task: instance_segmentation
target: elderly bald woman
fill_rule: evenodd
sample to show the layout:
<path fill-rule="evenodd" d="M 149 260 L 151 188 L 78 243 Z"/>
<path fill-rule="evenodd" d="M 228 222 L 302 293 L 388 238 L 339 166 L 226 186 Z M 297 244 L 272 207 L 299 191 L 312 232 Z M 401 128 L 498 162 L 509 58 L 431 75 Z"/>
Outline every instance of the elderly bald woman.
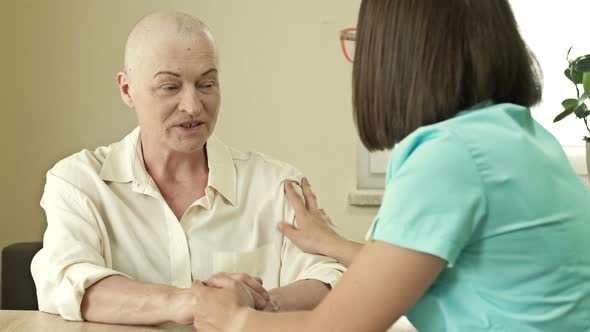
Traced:
<path fill-rule="evenodd" d="M 220 273 L 244 281 L 255 301 L 255 309 L 271 311 L 310 309 L 320 302 L 345 269 L 333 259 L 303 253 L 274 229 L 280 220 L 294 221 L 294 212 L 286 199 L 282 184 L 285 179 L 300 180 L 301 174 L 292 166 L 256 153 L 244 153 L 228 147 L 213 135 L 220 104 L 219 65 L 217 49 L 209 29 L 198 19 L 184 13 L 158 12 L 144 17 L 131 31 L 126 45 L 124 70 L 116 76 L 123 102 L 136 113 L 139 126 L 120 142 L 91 151 L 85 150 L 62 160 L 49 171 L 41 204 L 46 213 L 48 225 L 44 239 L 44 248 L 33 258 L 32 271 L 37 288 L 40 310 L 61 315 L 66 319 L 125 324 L 193 323 L 191 283 L 194 279 L 205 280 Z"/>

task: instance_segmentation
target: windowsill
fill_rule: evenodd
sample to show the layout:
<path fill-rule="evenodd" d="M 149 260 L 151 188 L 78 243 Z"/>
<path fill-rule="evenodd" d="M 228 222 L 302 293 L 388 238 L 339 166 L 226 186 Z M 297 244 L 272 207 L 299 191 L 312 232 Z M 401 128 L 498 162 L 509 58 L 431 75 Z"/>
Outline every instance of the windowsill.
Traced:
<path fill-rule="evenodd" d="M 383 197 L 384 189 L 357 189 L 348 193 L 348 204 L 353 206 L 372 207 L 376 207 L 380 206 Z M 577 175 L 581 177 L 588 177 L 588 172 L 586 167 L 585 152 L 586 154 L 585 147 L 581 146 L 577 146 L 575 147 L 563 147 L 565 152 Z M 589 180 L 585 179 L 585 183 Z"/>
<path fill-rule="evenodd" d="M 355 190 L 348 193 L 348 204 L 354 206 L 372 207 L 376 207 L 380 206 L 383 196 L 385 190 L 379 189 L 365 189 L 363 190 Z"/>

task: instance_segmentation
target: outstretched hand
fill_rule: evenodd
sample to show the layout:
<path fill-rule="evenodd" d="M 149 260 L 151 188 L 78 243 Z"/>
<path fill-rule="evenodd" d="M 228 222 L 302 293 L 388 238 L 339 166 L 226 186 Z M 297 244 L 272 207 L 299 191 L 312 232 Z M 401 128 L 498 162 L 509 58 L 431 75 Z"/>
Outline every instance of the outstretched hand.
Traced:
<path fill-rule="evenodd" d="M 290 240 L 299 248 L 303 251 L 312 254 L 327 255 L 325 248 L 331 241 L 341 239 L 339 234 L 334 230 L 334 225 L 329 217 L 324 210 L 318 207 L 317 198 L 311 189 L 311 185 L 305 176 L 301 181 L 301 185 L 303 194 L 303 198 L 299 195 L 295 189 L 295 182 L 288 180 L 284 181 L 284 186 L 287 197 L 295 212 L 295 226 L 285 222 L 278 223 L 278 231 Z"/>

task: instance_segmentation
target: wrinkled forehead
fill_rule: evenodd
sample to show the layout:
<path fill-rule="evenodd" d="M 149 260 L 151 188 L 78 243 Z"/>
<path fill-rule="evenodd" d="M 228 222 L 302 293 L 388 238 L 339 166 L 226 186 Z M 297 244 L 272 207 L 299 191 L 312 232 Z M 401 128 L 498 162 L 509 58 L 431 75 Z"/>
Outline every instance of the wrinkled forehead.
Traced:
<path fill-rule="evenodd" d="M 154 75 L 157 71 L 168 70 L 182 73 L 193 74 L 214 68 L 218 70 L 218 56 L 216 47 L 212 39 L 209 34 L 204 32 L 182 33 L 177 32 L 164 34 L 160 31 L 151 38 L 145 40 L 131 51 L 126 62 L 127 70 L 131 75 L 132 72 L 144 75 Z"/>

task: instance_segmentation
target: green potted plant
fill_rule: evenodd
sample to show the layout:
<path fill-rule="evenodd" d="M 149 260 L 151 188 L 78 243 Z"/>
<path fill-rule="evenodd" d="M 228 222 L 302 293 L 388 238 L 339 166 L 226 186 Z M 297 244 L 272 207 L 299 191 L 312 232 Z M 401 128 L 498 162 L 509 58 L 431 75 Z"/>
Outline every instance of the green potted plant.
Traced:
<path fill-rule="evenodd" d="M 564 72 L 565 76 L 574 84 L 576 91 L 576 98 L 570 98 L 563 100 L 562 105 L 564 109 L 560 114 L 555 117 L 554 122 L 557 122 L 573 114 L 578 118 L 584 121 L 585 126 L 588 132 L 588 136 L 584 136 L 583 139 L 586 143 L 586 163 L 589 176 L 590 174 L 590 128 L 588 123 L 589 119 L 590 111 L 586 103 L 590 100 L 590 54 L 583 55 L 573 60 L 570 59 L 570 53 L 572 49 L 571 46 L 567 53 L 566 58 L 568 62 L 568 66 Z M 580 91 L 580 85 L 584 89 Z"/>

